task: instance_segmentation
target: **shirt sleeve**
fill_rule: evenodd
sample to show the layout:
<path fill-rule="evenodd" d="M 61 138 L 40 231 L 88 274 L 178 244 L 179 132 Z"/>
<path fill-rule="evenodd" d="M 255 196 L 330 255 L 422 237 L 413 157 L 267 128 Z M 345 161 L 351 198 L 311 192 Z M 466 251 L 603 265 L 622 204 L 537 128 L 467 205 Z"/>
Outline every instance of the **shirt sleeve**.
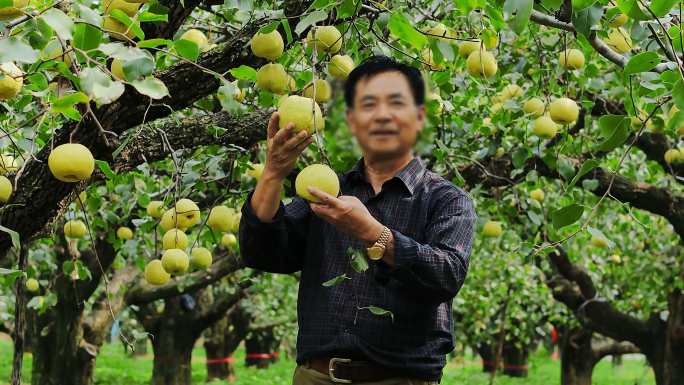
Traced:
<path fill-rule="evenodd" d="M 376 280 L 382 285 L 386 285 L 391 277 L 406 285 L 412 289 L 423 293 L 427 301 L 441 303 L 449 301 L 457 295 L 464 283 L 469 266 L 474 224 L 476 220 L 476 214 L 471 200 L 464 194 L 459 194 L 441 206 L 428 224 L 426 229 L 425 244 L 421 244 L 397 231 L 393 230 L 394 239 L 395 267 L 391 267 L 382 260 L 375 261 L 379 269 L 376 275 Z"/>
<path fill-rule="evenodd" d="M 253 211 L 251 207 L 252 192 L 248 196 L 242 208 L 242 215 L 238 235 L 241 256 L 246 266 L 268 272 L 288 274 L 301 270 L 306 244 L 306 236 L 310 219 L 311 210 L 307 201 L 299 197 L 294 198 L 290 204 L 284 205 L 281 201 L 277 212 L 271 221 L 262 221 Z"/>

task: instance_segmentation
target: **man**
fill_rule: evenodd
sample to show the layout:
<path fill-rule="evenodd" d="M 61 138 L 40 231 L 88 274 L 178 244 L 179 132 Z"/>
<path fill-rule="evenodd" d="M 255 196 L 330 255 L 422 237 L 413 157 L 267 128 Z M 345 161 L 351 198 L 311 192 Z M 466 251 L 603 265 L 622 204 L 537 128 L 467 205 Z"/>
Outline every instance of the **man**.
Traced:
<path fill-rule="evenodd" d="M 395 385 L 423 385 L 440 383 L 447 354 L 454 349 L 452 302 L 463 284 L 469 265 L 473 227 L 476 217 L 472 202 L 462 190 L 426 169 L 412 153 L 412 148 L 425 122 L 424 83 L 419 70 L 387 57 L 370 57 L 350 73 L 344 90 L 350 133 L 356 137 L 364 155 L 350 172 L 340 175 L 341 196 L 333 197 L 313 187 L 307 191 L 325 202 L 317 205 L 298 197 L 285 207 L 280 200 L 284 179 L 293 169 L 299 155 L 312 141 L 303 131 L 293 136 L 291 122 L 278 131 L 278 114 L 274 112 L 269 123 L 266 160 L 263 173 L 254 192 L 249 195 L 243 207 L 239 239 L 242 257 L 247 266 L 274 273 L 292 273 L 301 270 L 298 306 L 297 365 L 293 385 L 352 383 Z M 347 252 L 348 247 L 369 249 L 370 267 L 363 274 L 353 271 Z M 350 278 L 330 287 L 321 286 L 324 282 L 344 274 Z M 390 311 L 394 317 L 377 315 L 369 310 L 371 306 Z"/>

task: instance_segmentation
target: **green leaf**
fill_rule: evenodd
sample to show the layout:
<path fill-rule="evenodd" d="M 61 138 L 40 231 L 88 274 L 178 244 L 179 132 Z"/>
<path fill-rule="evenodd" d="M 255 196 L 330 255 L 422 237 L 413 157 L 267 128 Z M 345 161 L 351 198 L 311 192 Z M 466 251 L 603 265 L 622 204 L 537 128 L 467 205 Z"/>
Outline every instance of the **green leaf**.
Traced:
<path fill-rule="evenodd" d="M 348 256 L 352 267 L 356 272 L 361 273 L 365 271 L 369 268 L 369 265 L 367 257 L 367 253 L 365 249 L 356 249 L 349 247 L 347 251 Z"/>
<path fill-rule="evenodd" d="M 554 229 L 558 230 L 566 226 L 572 225 L 578 221 L 582 216 L 584 212 L 584 206 L 579 205 L 574 203 L 555 211 L 552 215 L 552 222 Z"/>
<path fill-rule="evenodd" d="M 681 79 L 675 82 L 672 91 L 672 96 L 676 105 L 678 109 L 684 111 L 684 84 Z"/>
<path fill-rule="evenodd" d="M 326 20 L 328 16 L 327 12 L 322 11 L 318 10 L 319 11 L 314 11 L 305 17 L 299 22 L 295 28 L 295 34 L 299 35 L 310 26 L 320 21 Z"/>
<path fill-rule="evenodd" d="M 73 46 L 82 50 L 87 51 L 97 48 L 101 42 L 103 33 L 101 30 L 89 24 L 77 24 L 75 33 L 72 42 Z M 87 61 L 80 52 L 75 52 L 76 56 L 79 61 Z"/>
<path fill-rule="evenodd" d="M 78 275 L 81 280 L 85 280 L 87 278 L 92 279 L 92 277 L 91 273 L 87 267 L 83 266 L 81 261 L 79 260 L 76 262 L 77 272 Z"/>
<path fill-rule="evenodd" d="M 120 81 L 113 81 L 107 86 L 103 86 L 96 82 L 93 86 L 93 99 L 96 103 L 98 107 L 103 106 L 101 105 L 109 104 L 115 101 L 122 95 L 125 90 L 124 84 Z"/>
<path fill-rule="evenodd" d="M 68 40 L 72 40 L 74 34 L 76 30 L 75 25 L 71 19 L 63 12 L 59 10 L 55 9 L 50 9 L 42 14 L 40 17 L 50 26 L 61 39 Z"/>
<path fill-rule="evenodd" d="M 148 77 L 143 80 L 135 80 L 130 83 L 135 87 L 137 91 L 154 99 L 160 99 L 166 96 L 170 96 L 167 88 L 161 80 L 152 77 Z"/>
<path fill-rule="evenodd" d="M 196 61 L 199 55 L 199 49 L 198 45 L 194 42 L 184 39 L 180 39 L 174 43 L 173 47 L 180 56 L 184 58 L 192 61 Z"/>
<path fill-rule="evenodd" d="M 572 0 L 572 3 L 573 13 L 575 13 L 595 4 L 597 0 Z"/>
<path fill-rule="evenodd" d="M 62 270 L 66 276 L 72 273 L 75 269 L 75 265 L 73 261 L 69 260 L 68 261 L 64 261 L 62 265 Z"/>
<path fill-rule="evenodd" d="M 632 211 L 630 207 L 629 203 L 622 203 L 622 206 L 627 210 L 630 215 L 637 223 L 643 227 L 647 234 L 650 234 L 651 230 L 651 228 L 639 220 Z"/>
<path fill-rule="evenodd" d="M 459 11 L 464 15 L 469 16 L 473 9 L 477 8 L 477 0 L 456 0 L 456 6 Z"/>
<path fill-rule="evenodd" d="M 570 183 L 568 187 L 568 190 L 572 189 L 580 178 L 588 172 L 594 168 L 599 166 L 599 162 L 597 160 L 593 159 L 588 159 L 590 160 L 585 161 L 583 165 L 582 165 L 577 173 Z"/>
<path fill-rule="evenodd" d="M 252 68 L 244 65 L 239 66 L 241 67 L 231 69 L 230 72 L 235 78 L 240 79 L 247 79 L 256 82 L 256 76 L 257 72 Z"/>
<path fill-rule="evenodd" d="M 498 10 L 494 8 L 489 5 L 487 5 L 485 10 L 486 14 L 490 17 L 490 21 L 496 32 L 500 32 L 506 25 L 506 23 L 503 19 L 502 14 Z"/>
<path fill-rule="evenodd" d="M 523 148 L 518 148 L 513 152 L 512 157 L 513 164 L 516 169 L 522 168 L 524 165 L 529 156 L 529 154 L 527 150 Z"/>
<path fill-rule="evenodd" d="M 106 161 L 99 160 L 95 160 L 96 165 L 97 164 L 108 179 L 113 179 L 117 176 L 116 175 L 111 169 L 109 165 Z"/>
<path fill-rule="evenodd" d="M 337 277 L 323 283 L 324 288 L 325 287 L 329 287 L 339 283 L 346 279 L 352 279 L 348 277 L 344 274 L 342 275 Z"/>
<path fill-rule="evenodd" d="M 137 200 L 138 204 L 142 207 L 146 207 L 151 201 L 151 200 L 148 194 L 144 193 L 139 195 L 138 194 Z"/>
<path fill-rule="evenodd" d="M 617 0 L 617 4 L 621 11 L 631 18 L 638 21 L 650 20 L 654 18 L 646 11 L 646 13 L 641 7 L 639 3 L 640 0 Z"/>
<path fill-rule="evenodd" d="M 623 71 L 624 74 L 627 75 L 635 74 L 649 71 L 655 67 L 661 62 L 660 58 L 658 54 L 654 52 L 643 52 L 631 58 L 626 65 Z"/>
<path fill-rule="evenodd" d="M 530 220 L 537 225 L 541 225 L 542 222 L 544 218 L 544 216 L 540 214 L 536 213 L 532 211 L 527 211 L 527 214 Z"/>
<path fill-rule="evenodd" d="M 280 25 L 280 21 L 275 21 L 273 22 L 272 22 L 268 25 L 259 29 L 259 33 L 263 34 L 267 34 L 272 32 L 272 31 L 276 30 L 279 25 Z"/>
<path fill-rule="evenodd" d="M 368 309 L 374 314 L 382 316 L 389 316 L 391 317 L 393 322 L 394 322 L 393 313 L 392 313 L 389 311 L 373 306 L 369 306 Z"/>
<path fill-rule="evenodd" d="M 77 9 L 76 13 L 79 14 L 82 19 L 88 24 L 98 27 L 103 27 L 103 19 L 101 15 L 97 12 L 90 8 L 76 2 L 72 5 L 77 6 L 76 10 Z M 78 23 L 76 27 L 78 31 Z M 102 34 L 101 30 L 99 34 Z"/>
<path fill-rule="evenodd" d="M 631 120 L 627 117 L 623 115 L 606 115 L 599 118 L 598 122 L 601 133 L 600 137 L 604 140 L 598 140 L 599 143 L 596 147 L 596 151 L 611 151 L 623 143 L 629 136 L 631 132 Z"/>
<path fill-rule="evenodd" d="M 290 26 L 288 20 L 284 18 L 282 21 L 282 24 L 284 29 L 286 33 L 287 45 L 289 45 L 291 44 L 293 40 Z"/>
<path fill-rule="evenodd" d="M 19 277 L 23 275 L 26 276 L 25 273 L 20 270 L 8 269 L 4 268 L 0 268 L 0 275 L 4 275 L 10 278 L 15 278 Z"/>
<path fill-rule="evenodd" d="M 4 39 L 0 39 L 0 63 L 4 63 L 14 61 L 19 61 L 27 63 L 34 63 L 40 59 L 40 51 L 32 48 L 32 47 L 26 44 L 22 43 L 20 38 L 15 36 Z"/>
<path fill-rule="evenodd" d="M 572 161 L 566 158 L 563 158 L 558 161 L 558 168 L 559 172 L 561 175 L 565 180 L 569 180 L 573 177 L 575 173 L 575 169 L 573 164 Z"/>
<path fill-rule="evenodd" d="M 607 244 L 610 250 L 612 250 L 616 245 L 616 244 L 606 237 L 601 230 L 587 226 L 587 228 L 588 232 L 592 235 L 600 238 L 604 240 Z"/>
<path fill-rule="evenodd" d="M 57 99 L 53 102 L 53 106 L 51 112 L 56 114 L 61 113 L 79 103 L 88 103 L 89 99 L 87 95 L 81 92 L 76 93 L 67 95 L 61 98 Z"/>
<path fill-rule="evenodd" d="M 167 22 L 168 20 L 168 15 L 162 14 L 162 15 L 154 13 L 148 12 L 142 12 L 137 16 L 137 20 L 141 22 L 145 22 L 160 21 Z"/>
<path fill-rule="evenodd" d="M 507 0 L 504 4 L 504 11 L 510 15 L 515 15 L 507 21 L 509 28 L 519 35 L 521 35 L 529 22 L 533 7 L 533 0 Z"/>
<path fill-rule="evenodd" d="M 578 32 L 585 36 L 589 36 L 592 27 L 600 20 L 603 15 L 603 7 L 599 2 L 593 5 L 584 9 L 577 13 L 573 13 L 572 18 L 572 23 Z"/>
<path fill-rule="evenodd" d="M 596 189 L 598 187 L 599 181 L 595 179 L 590 179 L 592 180 L 586 179 L 582 181 L 582 188 L 588 191 L 592 191 Z"/>
<path fill-rule="evenodd" d="M 399 13 L 394 13 L 391 17 L 389 24 L 390 31 L 396 35 L 401 41 L 404 41 L 419 49 L 423 47 L 427 41 L 427 37 L 415 30 L 404 15 Z"/>
<path fill-rule="evenodd" d="M 684 111 L 677 111 L 673 116 L 668 122 L 668 129 L 670 132 L 674 132 L 680 130 L 684 125 Z"/>
<path fill-rule="evenodd" d="M 122 71 L 126 80 L 130 81 L 139 79 L 142 77 L 151 76 L 154 69 L 154 61 L 151 56 L 133 60 L 123 61 L 121 64 Z"/>
<path fill-rule="evenodd" d="M 342 18 L 346 18 L 352 16 L 360 6 L 361 0 L 345 0 L 340 6 L 336 7 L 337 13 L 338 11 L 337 17 L 338 19 Z M 385 14 L 387 17 L 387 21 L 389 21 L 389 15 L 386 11 L 380 14 L 379 18 L 382 18 Z"/>
<path fill-rule="evenodd" d="M 664 16 L 670 12 L 676 4 L 681 2 L 681 0 L 659 0 L 655 1 L 652 1 L 650 5 L 650 9 L 656 16 L 660 18 L 660 17 Z"/>
<path fill-rule="evenodd" d="M 20 247 L 20 239 L 19 234 L 15 231 L 9 229 L 1 225 L 0 226 L 0 231 L 3 231 L 9 234 L 11 238 L 13 247 L 17 249 L 21 248 Z"/>
<path fill-rule="evenodd" d="M 165 45 L 169 46 L 173 45 L 173 41 L 165 39 L 148 39 L 150 40 L 146 40 L 138 42 L 136 46 L 140 48 L 148 48 L 162 46 L 160 45 Z"/>

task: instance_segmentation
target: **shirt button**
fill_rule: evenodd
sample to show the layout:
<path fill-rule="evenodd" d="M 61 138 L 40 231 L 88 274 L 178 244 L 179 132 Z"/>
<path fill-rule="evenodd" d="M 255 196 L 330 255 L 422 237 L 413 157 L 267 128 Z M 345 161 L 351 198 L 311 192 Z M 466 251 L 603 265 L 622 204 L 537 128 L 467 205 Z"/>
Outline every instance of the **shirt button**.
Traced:
<path fill-rule="evenodd" d="M 351 299 L 356 299 L 355 295 L 352 294 L 351 297 Z"/>
<path fill-rule="evenodd" d="M 345 327 L 344 331 L 347 332 L 349 332 L 349 328 L 347 327 Z"/>

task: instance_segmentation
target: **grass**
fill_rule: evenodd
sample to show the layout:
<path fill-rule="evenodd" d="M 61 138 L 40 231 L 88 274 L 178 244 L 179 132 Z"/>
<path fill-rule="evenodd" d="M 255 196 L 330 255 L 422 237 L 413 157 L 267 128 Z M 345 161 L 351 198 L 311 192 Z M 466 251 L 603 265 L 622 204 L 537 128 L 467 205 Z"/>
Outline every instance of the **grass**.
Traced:
<path fill-rule="evenodd" d="M 152 356 L 133 359 L 125 355 L 121 346 L 117 344 L 113 348 L 108 345 L 103 346 L 96 362 L 94 384 L 109 385 L 146 385 L 150 383 L 152 372 Z M 655 385 L 653 371 L 646 367 L 643 359 L 632 359 L 625 357 L 622 368 L 612 368 L 611 361 L 603 360 L 594 369 L 593 382 L 600 385 Z M 282 358 L 267 370 L 244 367 L 245 350 L 241 347 L 236 353 L 235 365 L 237 384 L 290 385 L 295 365 L 294 361 Z M 494 383 L 498 385 L 544 385 L 560 383 L 560 361 L 547 358 L 545 353 L 541 348 L 539 353 L 530 356 L 530 368 L 528 378 L 511 378 L 507 376 L 497 376 Z M 461 365 L 450 361 L 445 369 L 442 384 L 489 384 L 489 374 L 481 373 L 481 360 L 468 357 Z M 12 349 L 11 341 L 0 340 L 0 384 L 9 384 L 11 373 Z M 203 347 L 199 346 L 193 352 L 192 373 L 193 383 L 203 383 L 206 379 L 205 353 Z M 24 358 L 23 382 L 29 384 L 32 365 L 31 356 L 27 354 Z M 229 384 L 218 381 L 211 384 Z"/>

